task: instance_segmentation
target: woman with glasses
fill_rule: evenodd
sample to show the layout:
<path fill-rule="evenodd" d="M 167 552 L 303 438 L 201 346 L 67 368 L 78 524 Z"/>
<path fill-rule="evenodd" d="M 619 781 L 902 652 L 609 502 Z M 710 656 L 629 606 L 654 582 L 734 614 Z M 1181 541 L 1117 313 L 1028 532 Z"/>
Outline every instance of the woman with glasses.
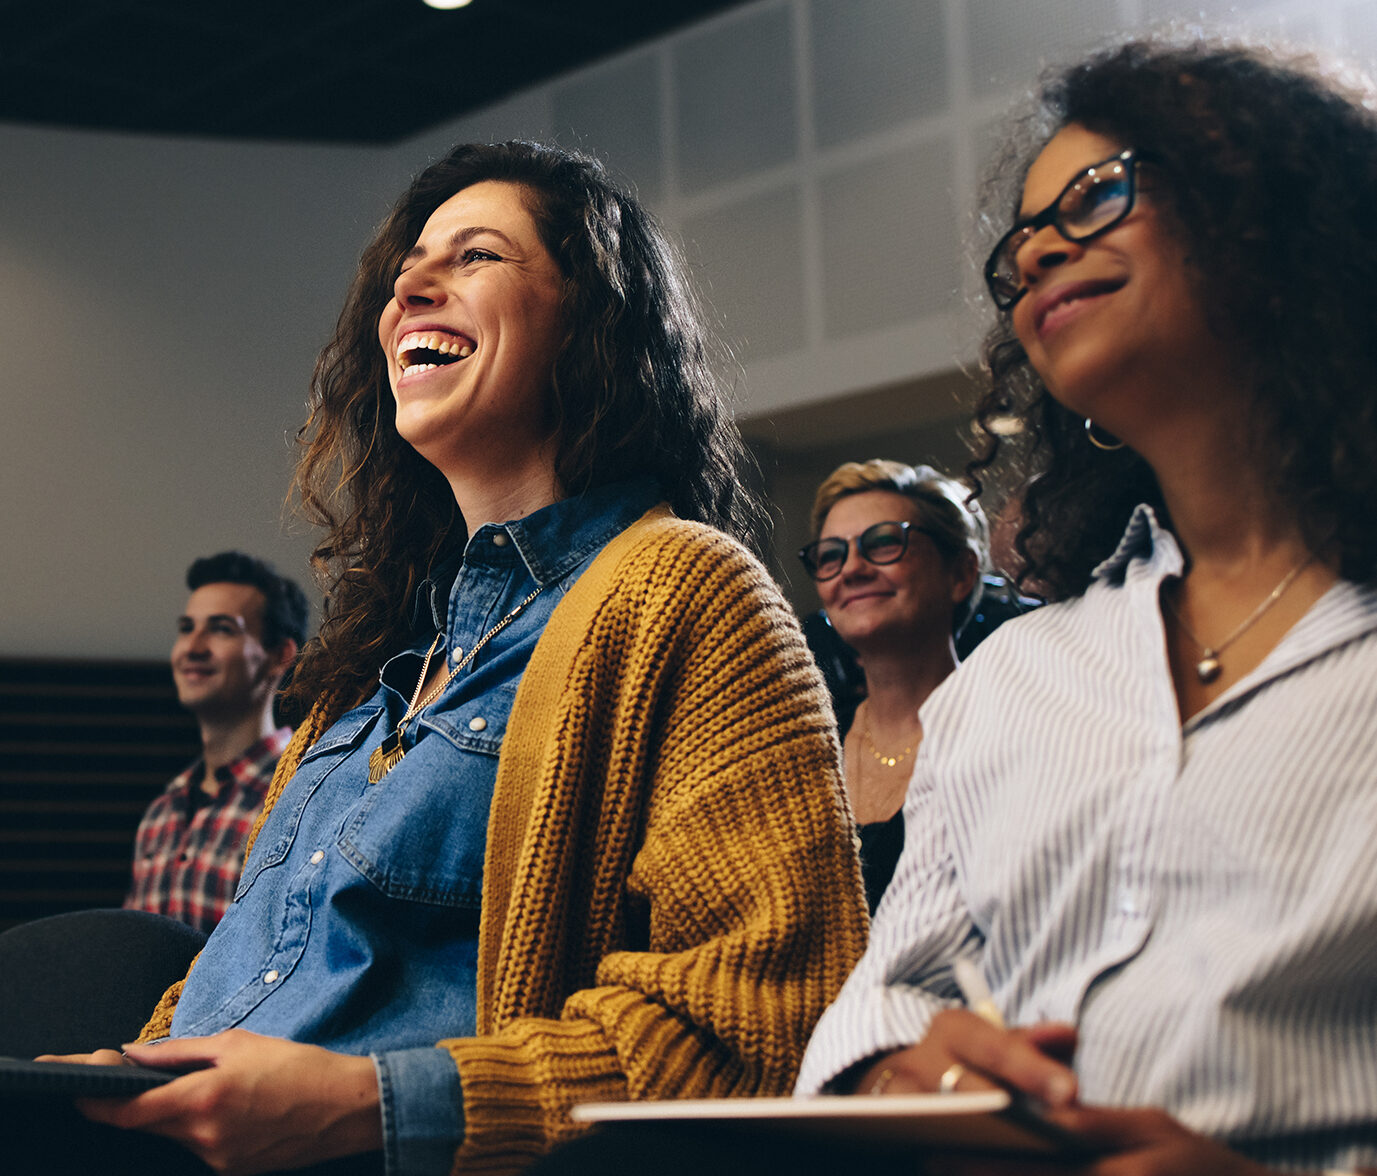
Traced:
<path fill-rule="evenodd" d="M 1377 333 L 1372 322 L 1377 273 L 1377 120 L 1372 95 L 1264 53 L 1207 44 L 1134 43 L 1091 58 L 1050 79 L 996 166 L 986 217 L 994 239 L 985 272 L 996 315 L 984 355 L 990 387 L 977 413 L 987 441 L 974 467 L 988 481 L 996 468 L 1021 501 L 1023 578 L 1056 602 L 993 635 L 923 710 L 924 738 L 907 802 L 907 842 L 863 959 L 813 1036 L 797 1089 L 879 1094 L 1004 1088 L 1029 1095 L 1093 1154 L 1037 1172 L 1247 1174 L 1269 1170 L 1348 1172 L 1377 1166 L 1377 588 Z M 941 1171 L 1027 1171 L 1026 1162 L 949 1158 Z"/>
<path fill-rule="evenodd" d="M 818 488 L 812 511 L 813 540 L 798 553 L 815 584 L 832 628 L 857 655 L 865 675 L 866 693 L 844 733 L 845 783 L 861 836 L 861 864 L 872 914 L 891 877 L 903 843 L 902 803 L 922 734 L 917 709 L 957 665 L 955 638 L 977 609 L 988 559 L 988 530 L 979 506 L 966 506 L 967 489 L 932 468 L 878 459 L 839 466 Z"/>

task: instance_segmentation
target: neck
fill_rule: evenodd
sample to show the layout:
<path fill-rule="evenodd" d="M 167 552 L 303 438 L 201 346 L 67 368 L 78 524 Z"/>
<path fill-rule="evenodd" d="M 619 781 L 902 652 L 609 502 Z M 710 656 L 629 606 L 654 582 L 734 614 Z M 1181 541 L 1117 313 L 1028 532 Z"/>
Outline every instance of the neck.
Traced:
<path fill-rule="evenodd" d="M 471 534 L 486 523 L 503 523 L 525 517 L 542 508 L 561 500 L 565 496 L 552 469 L 544 468 L 531 478 L 497 480 L 461 475 L 449 476 L 449 481 L 467 530 Z"/>
<path fill-rule="evenodd" d="M 1191 573 L 1228 576 L 1244 573 L 1250 568 L 1291 566 L 1308 554 L 1295 514 L 1277 501 L 1244 438 L 1219 430 L 1179 438 L 1170 455 L 1152 462 L 1174 532 L 1188 558 Z M 1246 427 L 1235 424 L 1235 433 Z"/>
<path fill-rule="evenodd" d="M 1207 566 L 1230 568 L 1304 557 L 1295 513 L 1272 492 L 1272 477 L 1253 445 L 1254 390 L 1233 350 L 1215 339 L 1209 347 L 1198 347 L 1183 355 L 1165 350 L 1157 365 L 1117 374 L 1114 419 L 1101 422 L 1134 449 L 1149 464 L 1162 491 L 1172 529 L 1189 558 L 1192 571 Z"/>
<path fill-rule="evenodd" d="M 236 759 L 255 743 L 273 732 L 276 728 L 273 720 L 270 693 L 268 703 L 259 711 L 232 717 L 210 716 L 198 716 L 206 775 L 211 776 L 215 771 Z"/>
<path fill-rule="evenodd" d="M 958 665 L 953 639 L 948 631 L 912 642 L 887 643 L 884 647 L 860 652 L 859 658 L 866 677 L 868 713 L 875 731 L 906 730 L 915 726 L 917 710 L 930 694 Z"/>

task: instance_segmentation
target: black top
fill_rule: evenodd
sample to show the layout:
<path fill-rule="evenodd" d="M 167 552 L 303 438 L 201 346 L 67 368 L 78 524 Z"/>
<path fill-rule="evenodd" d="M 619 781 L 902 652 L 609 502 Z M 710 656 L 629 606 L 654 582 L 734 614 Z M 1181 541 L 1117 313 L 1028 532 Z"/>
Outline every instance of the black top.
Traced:
<path fill-rule="evenodd" d="M 883 893 L 891 880 L 904 843 L 904 819 L 902 808 L 888 820 L 859 826 L 861 868 L 868 907 L 872 917 Z"/>

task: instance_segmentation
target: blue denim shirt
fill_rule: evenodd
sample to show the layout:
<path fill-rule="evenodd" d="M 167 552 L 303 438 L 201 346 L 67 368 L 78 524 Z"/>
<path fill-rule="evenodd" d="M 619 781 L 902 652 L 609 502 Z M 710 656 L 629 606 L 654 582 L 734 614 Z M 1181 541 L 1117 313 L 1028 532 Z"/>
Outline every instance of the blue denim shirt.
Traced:
<path fill-rule="evenodd" d="M 379 689 L 367 702 L 344 715 L 311 747 L 259 833 L 231 908 L 210 938 L 178 1001 L 172 1036 L 204 1035 L 236 1027 L 373 1058 L 378 1072 L 388 1174 L 448 1173 L 463 1132 L 462 1095 L 454 1061 L 435 1041 L 473 1034 L 476 1021 L 476 956 L 487 823 L 500 748 L 518 683 L 554 607 L 605 544 L 656 502 L 659 492 L 647 479 L 604 487 L 555 504 L 519 521 L 482 527 L 470 537 L 461 562 L 426 583 L 415 644 L 384 665 Z M 537 586 L 543 590 L 406 728 L 404 759 L 376 785 L 367 784 L 368 757 L 404 714 L 435 631 L 444 633 L 437 655 L 457 661 Z"/>

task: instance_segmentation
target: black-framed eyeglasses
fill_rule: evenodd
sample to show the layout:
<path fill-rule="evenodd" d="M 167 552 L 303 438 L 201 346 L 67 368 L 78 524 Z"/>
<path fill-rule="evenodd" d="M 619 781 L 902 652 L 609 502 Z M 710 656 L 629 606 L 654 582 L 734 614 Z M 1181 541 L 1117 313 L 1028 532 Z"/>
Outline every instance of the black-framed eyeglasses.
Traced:
<path fill-rule="evenodd" d="M 986 262 L 984 276 L 994 302 L 1001 310 L 1010 310 L 1027 290 L 1018 263 L 1018 254 L 1037 232 L 1050 225 L 1066 240 L 1080 243 L 1095 238 L 1120 223 L 1133 209 L 1136 196 L 1136 166 L 1145 158 L 1133 149 L 1127 149 L 1082 171 L 1068 183 L 1054 201 L 1032 217 L 1022 220 L 1000 239 Z"/>
<path fill-rule="evenodd" d="M 816 540 L 799 550 L 798 555 L 810 577 L 819 582 L 830 580 L 840 573 L 847 560 L 850 544 L 854 542 L 861 557 L 873 564 L 884 565 L 897 562 L 905 553 L 910 532 L 930 533 L 915 523 L 896 521 L 883 521 L 871 525 L 853 540 L 840 537 L 833 537 Z"/>

